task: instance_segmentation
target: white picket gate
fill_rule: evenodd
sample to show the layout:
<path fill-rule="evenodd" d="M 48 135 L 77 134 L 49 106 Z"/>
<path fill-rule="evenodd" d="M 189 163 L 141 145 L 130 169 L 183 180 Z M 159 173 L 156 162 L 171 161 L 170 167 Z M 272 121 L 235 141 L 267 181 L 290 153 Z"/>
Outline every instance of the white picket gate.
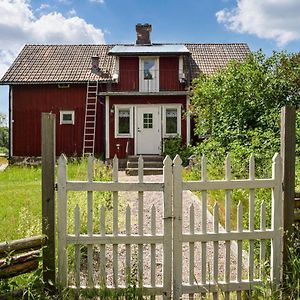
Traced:
<path fill-rule="evenodd" d="M 211 294 L 215 300 L 223 292 L 226 300 L 231 298 L 233 291 L 237 299 L 241 299 L 241 291 L 252 289 L 254 285 L 261 283 L 265 274 L 263 264 L 266 258 L 266 241 L 271 239 L 270 280 L 275 283 L 279 283 L 281 274 L 282 206 L 282 171 L 280 155 L 274 155 L 272 178 L 262 179 L 255 179 L 254 157 L 250 157 L 249 178 L 241 180 L 231 180 L 230 156 L 227 157 L 225 165 L 225 180 L 207 180 L 206 161 L 202 159 L 201 167 L 202 177 L 200 181 L 182 181 L 182 161 L 178 155 L 173 161 L 167 156 L 164 161 L 163 182 L 143 182 L 143 160 L 140 156 L 139 163 L 138 182 L 118 182 L 118 161 L 116 157 L 113 162 L 113 182 L 101 182 L 93 181 L 93 157 L 88 158 L 88 181 L 68 181 L 67 176 L 67 159 L 62 155 L 59 160 L 58 185 L 58 279 L 62 286 L 77 289 L 99 289 L 104 286 L 113 291 L 120 291 L 126 289 L 126 284 L 121 286 L 118 281 L 119 271 L 119 246 L 124 244 L 126 254 L 125 269 L 130 272 L 132 267 L 132 245 L 137 245 L 137 290 L 153 299 L 157 296 L 161 296 L 165 299 L 179 299 L 186 295 L 192 300 L 197 293 L 204 297 Z M 99 191 L 111 191 L 113 195 L 113 226 L 111 235 L 105 232 L 105 212 L 103 206 L 100 211 L 100 233 L 93 233 L 93 193 Z M 69 191 L 87 191 L 87 234 L 81 234 L 80 228 L 79 206 L 74 209 L 74 233 L 69 233 L 67 229 L 67 211 L 68 195 Z M 159 191 L 163 193 L 163 232 L 158 234 L 156 228 L 156 210 L 154 205 L 151 210 L 151 234 L 144 234 L 144 195 L 145 191 Z M 118 196 L 121 191 L 138 192 L 138 216 L 137 220 L 138 234 L 131 234 L 132 223 L 131 208 L 126 207 L 125 225 L 126 231 L 120 234 L 118 212 L 119 200 Z M 201 232 L 195 231 L 195 214 L 194 207 L 190 206 L 189 221 L 189 233 L 183 232 L 182 193 L 186 190 L 201 192 Z M 237 208 L 237 229 L 233 232 L 230 225 L 231 199 L 232 192 L 237 189 L 249 190 L 249 228 L 243 228 L 243 207 L 240 202 Z M 225 230 L 220 230 L 218 203 L 213 208 L 213 230 L 209 231 L 206 226 L 208 218 L 207 203 L 208 190 L 225 190 Z M 254 229 L 255 189 L 266 188 L 272 190 L 272 199 L 271 228 L 266 228 L 266 204 L 262 203 L 260 213 L 260 229 Z M 151 277 L 150 286 L 143 283 L 143 248 L 145 244 L 149 245 L 151 261 L 149 266 Z M 163 248 L 162 273 L 162 282 L 159 286 L 156 281 L 156 252 L 159 245 Z M 183 244 L 189 245 L 189 283 L 183 283 Z M 81 281 L 80 268 L 81 262 L 80 245 L 86 246 L 87 283 L 83 285 Z M 110 246 L 112 253 L 112 286 L 106 281 L 106 254 Z M 99 247 L 99 270 L 101 282 L 95 282 L 94 275 L 95 270 L 93 248 L 95 246 Z M 224 243 L 225 258 L 224 277 L 219 274 L 219 254 L 220 242 Z M 74 270 L 68 270 L 68 261 L 67 248 L 70 244 L 74 245 Z M 236 279 L 231 276 L 232 243 L 236 243 Z M 254 242 L 259 242 L 260 260 L 259 272 L 257 272 L 254 260 Z M 244 240 L 249 243 L 247 254 L 247 271 L 244 264 L 243 245 Z M 207 243 L 213 244 L 211 269 L 208 263 Z M 200 260 L 201 268 L 200 279 L 195 277 L 196 259 Z M 195 244 L 200 244 L 201 255 L 195 255 Z M 75 284 L 71 285 L 68 279 L 71 273 L 75 279 Z"/>

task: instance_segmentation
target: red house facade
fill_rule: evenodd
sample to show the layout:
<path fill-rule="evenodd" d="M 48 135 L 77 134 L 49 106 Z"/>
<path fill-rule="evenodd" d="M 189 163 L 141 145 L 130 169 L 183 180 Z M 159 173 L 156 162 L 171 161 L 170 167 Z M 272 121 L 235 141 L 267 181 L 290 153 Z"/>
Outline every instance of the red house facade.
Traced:
<path fill-rule="evenodd" d="M 127 45 L 26 45 L 2 79 L 0 83 L 9 85 L 10 89 L 9 105 L 10 109 L 9 121 L 10 131 L 10 156 L 41 156 L 41 112 L 51 112 L 56 114 L 57 124 L 56 148 L 57 154 L 64 153 L 70 156 L 78 156 L 89 153 L 102 155 L 106 158 L 111 158 L 115 155 L 124 159 L 127 155 L 148 154 L 160 154 L 162 150 L 162 143 L 164 139 L 177 135 L 181 136 L 184 143 L 191 143 L 191 121 L 188 113 L 189 101 L 188 88 L 191 80 L 202 72 L 210 74 L 223 67 L 231 60 L 243 61 L 250 52 L 247 44 L 155 44 L 150 41 L 151 24 L 136 24 L 137 40 L 135 44 Z"/>

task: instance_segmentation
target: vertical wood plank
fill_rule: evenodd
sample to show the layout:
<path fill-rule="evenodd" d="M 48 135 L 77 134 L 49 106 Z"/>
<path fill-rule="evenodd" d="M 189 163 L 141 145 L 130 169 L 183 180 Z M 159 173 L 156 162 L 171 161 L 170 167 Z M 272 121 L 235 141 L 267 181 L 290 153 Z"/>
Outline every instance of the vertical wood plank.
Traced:
<path fill-rule="evenodd" d="M 207 192 L 208 191 L 205 190 L 201 191 L 201 215 L 202 221 L 201 219 L 202 234 L 206 234 L 207 232 Z M 207 256 L 207 243 L 202 241 L 201 246 L 201 282 L 203 285 L 206 284 L 206 276 Z M 201 165 L 201 181 L 205 182 L 206 181 L 207 181 L 206 159 L 204 155 L 202 156 Z M 206 294 L 202 294 L 201 297 L 204 298 L 206 297 Z"/>
<path fill-rule="evenodd" d="M 87 230 L 88 236 L 92 236 L 93 234 L 93 192 L 88 190 L 87 195 L 87 215 L 88 219 Z M 91 244 L 87 246 L 87 257 L 88 277 L 88 285 L 89 287 L 93 287 L 93 245 Z M 93 180 L 93 163 L 94 161 L 93 156 L 89 155 L 88 160 L 88 182 L 92 182 Z"/>
<path fill-rule="evenodd" d="M 170 157 L 166 156 L 163 162 L 163 180 L 164 184 L 163 199 L 164 203 L 163 220 L 164 235 L 163 248 L 163 300 L 171 299 L 172 279 L 172 255 L 170 255 L 172 252 L 172 183 L 173 185 L 172 178 L 172 161 Z"/>
<path fill-rule="evenodd" d="M 131 275 L 130 273 L 131 269 L 131 246 L 130 244 L 126 244 L 125 246 L 126 256 L 126 263 L 125 261 L 126 267 L 126 286 L 128 287 L 130 283 Z M 129 205 L 127 205 L 126 210 L 126 235 L 129 236 L 131 235 L 131 209 Z"/>
<path fill-rule="evenodd" d="M 182 159 L 177 154 L 173 162 L 173 218 L 174 216 L 173 225 L 173 300 L 179 300 L 182 295 Z"/>
<path fill-rule="evenodd" d="M 254 230 L 254 217 L 255 205 L 254 201 L 255 197 L 255 193 L 254 189 L 250 189 L 249 192 L 249 231 L 253 232 Z M 249 252 L 248 273 L 248 277 L 249 281 L 253 281 L 254 275 L 254 242 L 253 240 L 249 240 Z M 255 177 L 255 163 L 254 156 L 253 153 L 250 157 L 249 164 L 249 179 L 254 181 Z"/>
<path fill-rule="evenodd" d="M 194 284 L 194 276 L 195 266 L 194 261 L 195 263 L 194 253 L 195 251 L 194 246 L 194 242 L 190 242 L 189 245 L 189 283 L 192 287 Z M 195 229 L 195 223 L 194 219 L 195 219 L 194 205 L 192 204 L 190 207 L 190 234 L 193 235 L 194 235 Z M 194 294 L 189 294 L 189 299 L 194 299 Z"/>
<path fill-rule="evenodd" d="M 226 190 L 225 193 L 225 231 L 230 233 L 231 229 L 231 190 Z M 225 241 L 225 283 L 229 284 L 230 280 L 230 252 L 231 242 L 229 241 Z M 231 162 L 230 155 L 228 154 L 225 161 L 225 178 L 226 182 L 231 180 Z M 229 300 L 230 296 L 230 292 L 225 292 L 225 300 Z"/>
<path fill-rule="evenodd" d="M 75 285 L 78 289 L 80 286 L 80 246 L 79 244 L 75 244 L 75 262 L 74 260 L 75 268 Z M 74 226 L 75 236 L 78 237 L 80 236 L 80 210 L 78 204 L 77 204 L 74 211 L 74 221 L 75 219 Z"/>
<path fill-rule="evenodd" d="M 67 274 L 68 270 L 67 261 L 67 251 L 66 253 L 67 243 L 66 237 L 67 235 L 67 191 L 66 187 L 67 177 L 67 160 L 65 156 L 61 155 L 59 159 L 58 178 L 58 212 L 57 216 L 58 218 L 57 222 L 58 226 L 58 276 L 59 284 L 63 287 L 67 287 Z"/>
<path fill-rule="evenodd" d="M 138 194 L 138 232 L 139 236 L 143 236 L 144 216 L 144 195 L 143 191 L 139 191 Z M 142 288 L 143 286 L 143 244 L 138 244 L 138 279 L 139 287 Z M 138 161 L 138 179 L 141 184 L 143 181 L 143 170 L 144 164 L 142 155 L 140 155 Z"/>
<path fill-rule="evenodd" d="M 272 171 L 272 176 L 275 181 L 275 186 L 272 190 L 272 229 L 274 232 L 274 237 L 271 241 L 271 280 L 276 284 L 280 284 L 281 280 L 282 260 L 282 254 L 281 256 L 282 248 L 282 236 L 283 238 L 282 227 L 283 223 L 282 219 L 283 217 L 281 213 L 278 213 L 283 211 L 282 194 L 282 169 L 281 158 L 279 154 L 275 154 L 273 158 Z"/>
<path fill-rule="evenodd" d="M 151 282 L 151 286 L 154 287 L 156 286 L 156 246 L 155 244 L 151 244 Z M 154 205 L 153 205 L 151 209 L 151 235 L 154 236 L 156 235 L 156 209 Z"/>
<path fill-rule="evenodd" d="M 265 270 L 265 262 L 266 256 L 265 258 L 266 252 L 266 242 L 265 240 L 261 240 L 260 243 L 260 279 L 263 280 L 264 280 L 266 275 Z M 262 202 L 260 209 L 260 230 L 262 231 L 266 231 L 266 207 L 265 202 Z"/>
<path fill-rule="evenodd" d="M 283 239 L 283 260 L 284 266 L 288 266 L 288 252 L 289 238 L 293 231 L 294 216 L 295 200 L 294 202 L 295 194 L 295 163 L 296 125 L 296 112 L 295 107 L 290 106 L 286 106 L 281 109 L 281 148 L 280 153 L 282 158 L 283 172 L 283 232 L 285 233 Z"/>
<path fill-rule="evenodd" d="M 55 283 L 56 278 L 55 247 L 56 232 L 55 225 L 55 164 L 56 156 L 55 137 L 56 127 L 55 129 L 56 120 L 55 115 L 50 113 L 42 113 L 42 126 L 41 133 L 42 131 L 41 142 L 42 166 L 42 233 L 47 236 L 46 244 L 43 250 L 43 278 L 46 288 L 49 289 L 53 288 L 53 283 L 51 286 L 50 282 Z"/>
<path fill-rule="evenodd" d="M 117 192 L 113 192 L 113 234 L 114 236 L 118 236 L 118 192 L 116 191 Z M 113 244 L 113 283 L 115 288 L 119 287 L 118 286 L 118 244 Z M 118 158 L 115 156 L 113 160 L 113 182 L 118 182 Z"/>
<path fill-rule="evenodd" d="M 100 286 L 102 287 L 106 287 L 106 255 L 105 250 L 106 252 L 105 245 L 106 244 L 101 244 L 100 247 Z M 103 237 L 106 235 L 105 224 L 105 207 L 102 205 L 100 209 L 100 232 Z"/>
<path fill-rule="evenodd" d="M 214 241 L 213 244 L 213 278 L 214 284 L 218 284 L 219 278 L 218 279 L 219 273 L 218 275 L 219 261 L 219 243 L 218 241 Z M 219 208 L 217 203 L 215 203 L 213 210 L 213 232 L 216 234 L 220 233 L 219 232 Z M 214 292 L 213 294 L 213 298 L 214 300 L 218 300 L 218 292 Z"/>
<path fill-rule="evenodd" d="M 237 282 L 241 282 L 242 278 L 242 271 L 243 267 L 242 258 L 242 240 L 238 240 L 237 243 L 237 248 L 238 246 L 237 253 Z M 243 206 L 241 202 L 239 201 L 237 208 L 237 232 L 241 233 L 243 230 Z M 237 300 L 241 300 L 241 291 L 237 291 Z"/>

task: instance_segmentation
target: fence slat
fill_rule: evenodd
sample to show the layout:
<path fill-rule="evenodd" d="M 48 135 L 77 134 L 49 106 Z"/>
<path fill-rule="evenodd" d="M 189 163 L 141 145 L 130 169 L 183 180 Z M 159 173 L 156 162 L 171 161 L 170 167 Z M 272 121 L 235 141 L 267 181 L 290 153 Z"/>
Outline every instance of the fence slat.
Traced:
<path fill-rule="evenodd" d="M 88 219 L 87 230 L 88 236 L 92 236 L 93 234 L 93 192 L 88 190 L 87 195 L 87 215 Z M 87 257 L 88 277 L 88 285 L 89 287 L 93 287 L 93 245 L 87 245 Z M 93 156 L 90 155 L 88 158 L 88 182 L 92 182 L 93 180 L 93 164 L 94 160 Z"/>
<path fill-rule="evenodd" d="M 194 247 L 194 242 L 190 242 L 189 245 L 189 281 L 190 285 L 193 285 L 194 283 L 194 268 L 195 270 L 194 264 L 195 260 L 194 255 L 195 250 Z M 195 231 L 195 223 L 194 221 L 195 217 L 194 206 L 193 203 L 190 207 L 190 234 L 193 235 Z M 189 297 L 189 299 L 194 299 L 194 294 L 190 294 Z"/>
<path fill-rule="evenodd" d="M 138 195 L 138 234 L 143 237 L 144 216 L 144 192 L 139 190 Z M 138 279 L 139 287 L 143 288 L 143 244 L 138 244 Z M 142 155 L 140 155 L 138 161 L 138 177 L 139 183 L 143 183 L 143 171 L 144 163 Z"/>
<path fill-rule="evenodd" d="M 101 244 L 100 247 L 100 285 L 101 287 L 105 287 L 106 285 L 106 252 L 105 254 L 106 249 L 105 244 Z M 102 205 L 100 209 L 100 233 L 102 237 L 105 237 L 106 233 L 105 226 L 105 207 Z"/>
<path fill-rule="evenodd" d="M 155 244 L 151 244 L 151 286 L 154 287 L 156 286 L 156 246 Z M 154 236 L 156 235 L 156 209 L 154 205 L 153 205 L 151 209 L 151 235 Z"/>
<path fill-rule="evenodd" d="M 225 195 L 225 231 L 230 233 L 231 229 L 231 190 L 226 190 Z M 224 278 L 226 283 L 230 283 L 230 260 L 231 262 L 230 256 L 231 242 L 229 241 L 225 241 L 225 278 Z M 225 180 L 230 182 L 231 178 L 231 159 L 229 154 L 228 154 L 225 161 Z M 229 292 L 225 292 L 225 299 L 229 300 L 230 294 Z"/>
<path fill-rule="evenodd" d="M 202 234 L 206 234 L 207 232 L 207 192 L 208 191 L 205 190 L 201 191 L 201 219 Z M 206 284 L 206 274 L 207 258 L 206 260 L 207 254 L 207 243 L 202 241 L 201 246 L 201 282 L 202 284 Z M 203 154 L 201 161 L 201 181 L 203 182 L 207 181 L 206 159 L 204 155 Z M 203 293 L 200 297 L 204 298 L 207 296 Z"/>
<path fill-rule="evenodd" d="M 281 280 L 281 275 L 282 265 L 281 260 L 282 256 L 281 254 L 283 233 L 282 232 L 282 224 L 283 226 L 282 218 L 283 218 L 281 213 L 277 213 L 283 211 L 282 194 L 282 183 L 281 185 L 282 177 L 282 165 L 281 158 L 279 154 L 275 154 L 273 158 L 272 171 L 272 176 L 276 183 L 275 187 L 272 190 L 272 230 L 275 232 L 274 237 L 271 241 L 271 279 L 275 284 L 279 284 Z"/>
<path fill-rule="evenodd" d="M 118 199 L 118 192 L 113 192 L 113 234 L 114 236 L 118 236 L 118 210 L 119 206 Z M 118 286 L 118 244 L 113 244 L 113 283 L 115 288 L 119 287 Z M 118 158 L 115 156 L 113 160 L 113 182 L 118 182 Z"/>
<path fill-rule="evenodd" d="M 218 280 L 219 256 L 219 243 L 218 241 L 214 241 L 213 244 L 213 278 L 214 284 L 218 284 L 219 278 Z M 218 203 L 215 203 L 213 210 L 213 232 L 216 234 L 220 233 L 219 232 L 219 210 Z M 218 292 L 214 292 L 213 294 L 213 298 L 214 300 L 218 300 Z"/>
<path fill-rule="evenodd" d="M 67 250 L 66 252 L 67 244 L 66 238 L 67 232 L 67 191 L 66 187 L 67 177 L 67 160 L 65 156 L 61 155 L 59 159 L 58 178 L 58 213 L 57 215 L 58 219 L 57 223 L 58 223 L 58 266 L 59 271 L 58 276 L 59 284 L 63 287 L 67 287 L 68 280 L 67 279 L 68 272 L 67 257 Z"/>
<path fill-rule="evenodd" d="M 125 246 L 126 256 L 126 263 L 125 261 L 126 267 L 126 286 L 128 287 L 130 283 L 131 279 L 131 273 L 130 275 L 131 267 L 131 246 L 130 244 L 126 244 Z M 131 235 L 131 209 L 129 205 L 127 205 L 126 210 L 126 235 L 129 236 Z"/>
<path fill-rule="evenodd" d="M 75 266 L 75 284 L 78 289 L 80 286 L 80 245 L 78 244 L 79 245 L 75 245 L 75 260 L 74 262 Z M 78 237 L 79 237 L 80 233 L 80 209 L 78 205 L 79 204 L 77 204 L 74 211 L 74 226 L 75 236 Z"/>
<path fill-rule="evenodd" d="M 177 154 L 173 162 L 173 214 L 174 218 L 173 223 L 173 300 L 180 300 L 182 293 L 182 216 L 182 159 Z"/>
<path fill-rule="evenodd" d="M 242 256 L 242 240 L 238 240 L 237 243 L 237 248 L 238 246 L 237 253 L 237 282 L 241 282 L 242 278 L 242 271 L 243 267 Z M 238 232 L 242 232 L 243 230 L 243 206 L 241 201 L 239 201 L 237 208 L 237 230 Z M 237 300 L 240 300 L 241 298 L 241 292 L 239 291 L 237 291 Z"/>
<path fill-rule="evenodd" d="M 172 253 L 172 183 L 173 185 L 172 178 L 172 161 L 170 157 L 166 156 L 163 162 L 163 172 L 164 188 L 163 197 L 164 207 L 163 226 L 164 230 L 163 245 L 163 285 L 164 289 L 163 292 L 163 296 L 164 300 L 171 298 L 172 280 L 172 255 L 169 254 Z"/>
<path fill-rule="evenodd" d="M 260 276 L 261 280 L 265 279 L 266 274 L 265 271 L 265 264 L 266 246 L 266 242 L 263 238 L 260 242 Z M 260 227 L 261 231 L 265 231 L 266 229 L 266 207 L 265 202 L 263 202 L 261 203 L 260 212 Z"/>

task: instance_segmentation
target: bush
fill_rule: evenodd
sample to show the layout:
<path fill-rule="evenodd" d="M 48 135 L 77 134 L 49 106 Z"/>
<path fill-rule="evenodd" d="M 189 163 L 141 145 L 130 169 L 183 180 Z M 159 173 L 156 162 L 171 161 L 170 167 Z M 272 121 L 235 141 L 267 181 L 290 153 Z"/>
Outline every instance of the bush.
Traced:
<path fill-rule="evenodd" d="M 179 135 L 175 135 L 177 136 L 167 138 L 163 140 L 163 154 L 165 155 L 169 155 L 171 159 L 174 159 L 177 154 L 180 156 L 183 162 L 183 166 L 188 164 L 188 159 L 190 156 L 192 152 L 192 148 L 182 143 L 182 139 Z"/>

